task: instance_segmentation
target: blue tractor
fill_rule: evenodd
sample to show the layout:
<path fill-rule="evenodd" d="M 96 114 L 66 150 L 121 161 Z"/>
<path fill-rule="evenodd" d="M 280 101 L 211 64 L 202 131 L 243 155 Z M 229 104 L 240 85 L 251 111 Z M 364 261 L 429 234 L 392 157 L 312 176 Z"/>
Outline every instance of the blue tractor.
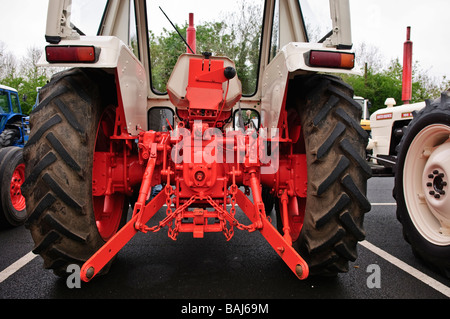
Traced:
<path fill-rule="evenodd" d="M 22 114 L 18 92 L 14 89 L 0 84 L 0 148 L 11 146 L 23 147 L 28 139 L 29 127 L 27 117 Z"/>

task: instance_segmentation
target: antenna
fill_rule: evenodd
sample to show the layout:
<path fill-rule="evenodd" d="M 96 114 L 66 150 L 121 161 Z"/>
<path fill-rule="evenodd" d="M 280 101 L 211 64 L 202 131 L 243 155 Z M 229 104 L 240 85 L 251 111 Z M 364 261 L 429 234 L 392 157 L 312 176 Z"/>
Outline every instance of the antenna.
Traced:
<path fill-rule="evenodd" d="M 172 22 L 170 19 L 160 6 L 159 7 L 160 9 L 165 16 L 171 24 L 178 34 L 183 41 L 191 52 L 192 54 L 196 54 L 195 53 L 189 45 L 185 39 L 181 34 L 177 28 Z"/>

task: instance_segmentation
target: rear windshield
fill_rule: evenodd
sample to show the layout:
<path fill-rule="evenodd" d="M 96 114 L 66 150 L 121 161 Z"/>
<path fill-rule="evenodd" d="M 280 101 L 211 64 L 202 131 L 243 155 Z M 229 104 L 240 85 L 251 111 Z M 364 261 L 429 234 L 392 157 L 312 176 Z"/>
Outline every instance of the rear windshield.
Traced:
<path fill-rule="evenodd" d="M 327 35 L 332 29 L 332 23 L 330 15 L 330 9 L 329 0 L 299 0 L 301 7 L 309 40 L 311 42 L 317 42 Z"/>
<path fill-rule="evenodd" d="M 151 81 L 152 89 L 157 93 L 164 94 L 169 77 L 180 54 L 186 53 L 186 47 L 183 41 L 161 11 L 163 10 L 178 29 L 183 37 L 185 37 L 190 13 L 194 13 L 194 21 L 197 34 L 196 38 L 197 44 L 196 53 L 209 52 L 216 56 L 226 56 L 235 62 L 238 75 L 242 83 L 242 91 L 244 95 L 253 95 L 256 91 L 259 65 L 261 34 L 264 8 L 264 0 L 247 1 L 243 0 L 235 1 L 211 0 L 206 2 L 185 0 L 186 1 L 172 0 L 147 0 L 147 14 L 149 33 L 151 72 Z"/>

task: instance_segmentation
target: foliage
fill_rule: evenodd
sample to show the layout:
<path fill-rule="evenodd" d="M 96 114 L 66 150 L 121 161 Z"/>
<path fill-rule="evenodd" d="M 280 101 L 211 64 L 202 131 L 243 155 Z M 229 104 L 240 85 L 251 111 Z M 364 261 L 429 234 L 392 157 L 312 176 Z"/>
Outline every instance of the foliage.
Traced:
<path fill-rule="evenodd" d="M 13 55 L 5 50 L 4 46 L 0 44 L 0 84 L 14 88 L 18 90 L 21 104 L 22 112 L 27 115 L 31 112 L 32 108 L 35 103 L 37 95 L 37 88 L 45 85 L 49 79 L 48 70 L 37 67 L 37 63 L 41 53 L 40 49 L 34 48 L 30 48 L 27 54 L 19 63 Z"/>
<path fill-rule="evenodd" d="M 246 3 L 243 0 L 241 3 L 242 9 L 240 14 L 230 15 L 224 15 L 223 21 L 207 22 L 196 25 L 196 33 L 197 53 L 210 52 L 215 56 L 226 56 L 235 62 L 237 72 L 238 76 L 242 83 L 242 88 L 243 94 L 251 95 L 255 92 L 257 83 L 257 78 L 259 63 L 259 49 L 261 33 L 261 8 L 255 5 Z M 166 84 L 169 79 L 174 66 L 180 54 L 185 53 L 186 49 L 184 43 L 175 30 L 170 30 L 164 29 L 160 35 L 156 35 L 151 31 L 149 31 L 150 52 L 152 71 L 152 84 L 154 89 L 159 92 L 166 92 Z M 181 26 L 176 26 L 182 35 L 186 34 L 188 24 Z"/>
<path fill-rule="evenodd" d="M 381 108 L 385 107 L 385 102 L 387 98 L 394 98 L 398 105 L 403 104 L 402 99 L 402 66 L 398 58 L 390 61 L 387 67 L 383 68 L 378 62 L 377 67 L 371 67 L 369 64 L 366 70 L 364 76 L 343 76 L 344 81 L 353 86 L 356 95 L 361 96 L 371 101 L 372 105 L 370 112 L 372 113 Z M 442 92 L 450 88 L 450 81 L 445 78 L 439 79 L 433 78 L 427 74 L 427 72 L 422 70 L 418 61 L 416 61 L 413 66 L 412 83 L 412 98 L 411 103 L 421 102 L 427 99 L 433 99 L 439 97 Z"/>

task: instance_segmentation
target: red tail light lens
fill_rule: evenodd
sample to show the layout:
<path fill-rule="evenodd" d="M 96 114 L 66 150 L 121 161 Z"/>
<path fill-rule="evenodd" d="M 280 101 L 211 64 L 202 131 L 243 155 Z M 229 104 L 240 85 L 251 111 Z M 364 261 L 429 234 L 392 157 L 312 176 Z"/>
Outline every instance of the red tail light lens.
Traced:
<path fill-rule="evenodd" d="M 93 46 L 46 46 L 46 58 L 49 63 L 93 63 L 97 62 L 99 57 L 100 49 Z"/>
<path fill-rule="evenodd" d="M 316 67 L 338 68 L 347 69 L 353 69 L 355 64 L 355 54 L 353 53 L 334 52 L 326 51 L 310 51 L 307 58 L 308 65 Z"/>

